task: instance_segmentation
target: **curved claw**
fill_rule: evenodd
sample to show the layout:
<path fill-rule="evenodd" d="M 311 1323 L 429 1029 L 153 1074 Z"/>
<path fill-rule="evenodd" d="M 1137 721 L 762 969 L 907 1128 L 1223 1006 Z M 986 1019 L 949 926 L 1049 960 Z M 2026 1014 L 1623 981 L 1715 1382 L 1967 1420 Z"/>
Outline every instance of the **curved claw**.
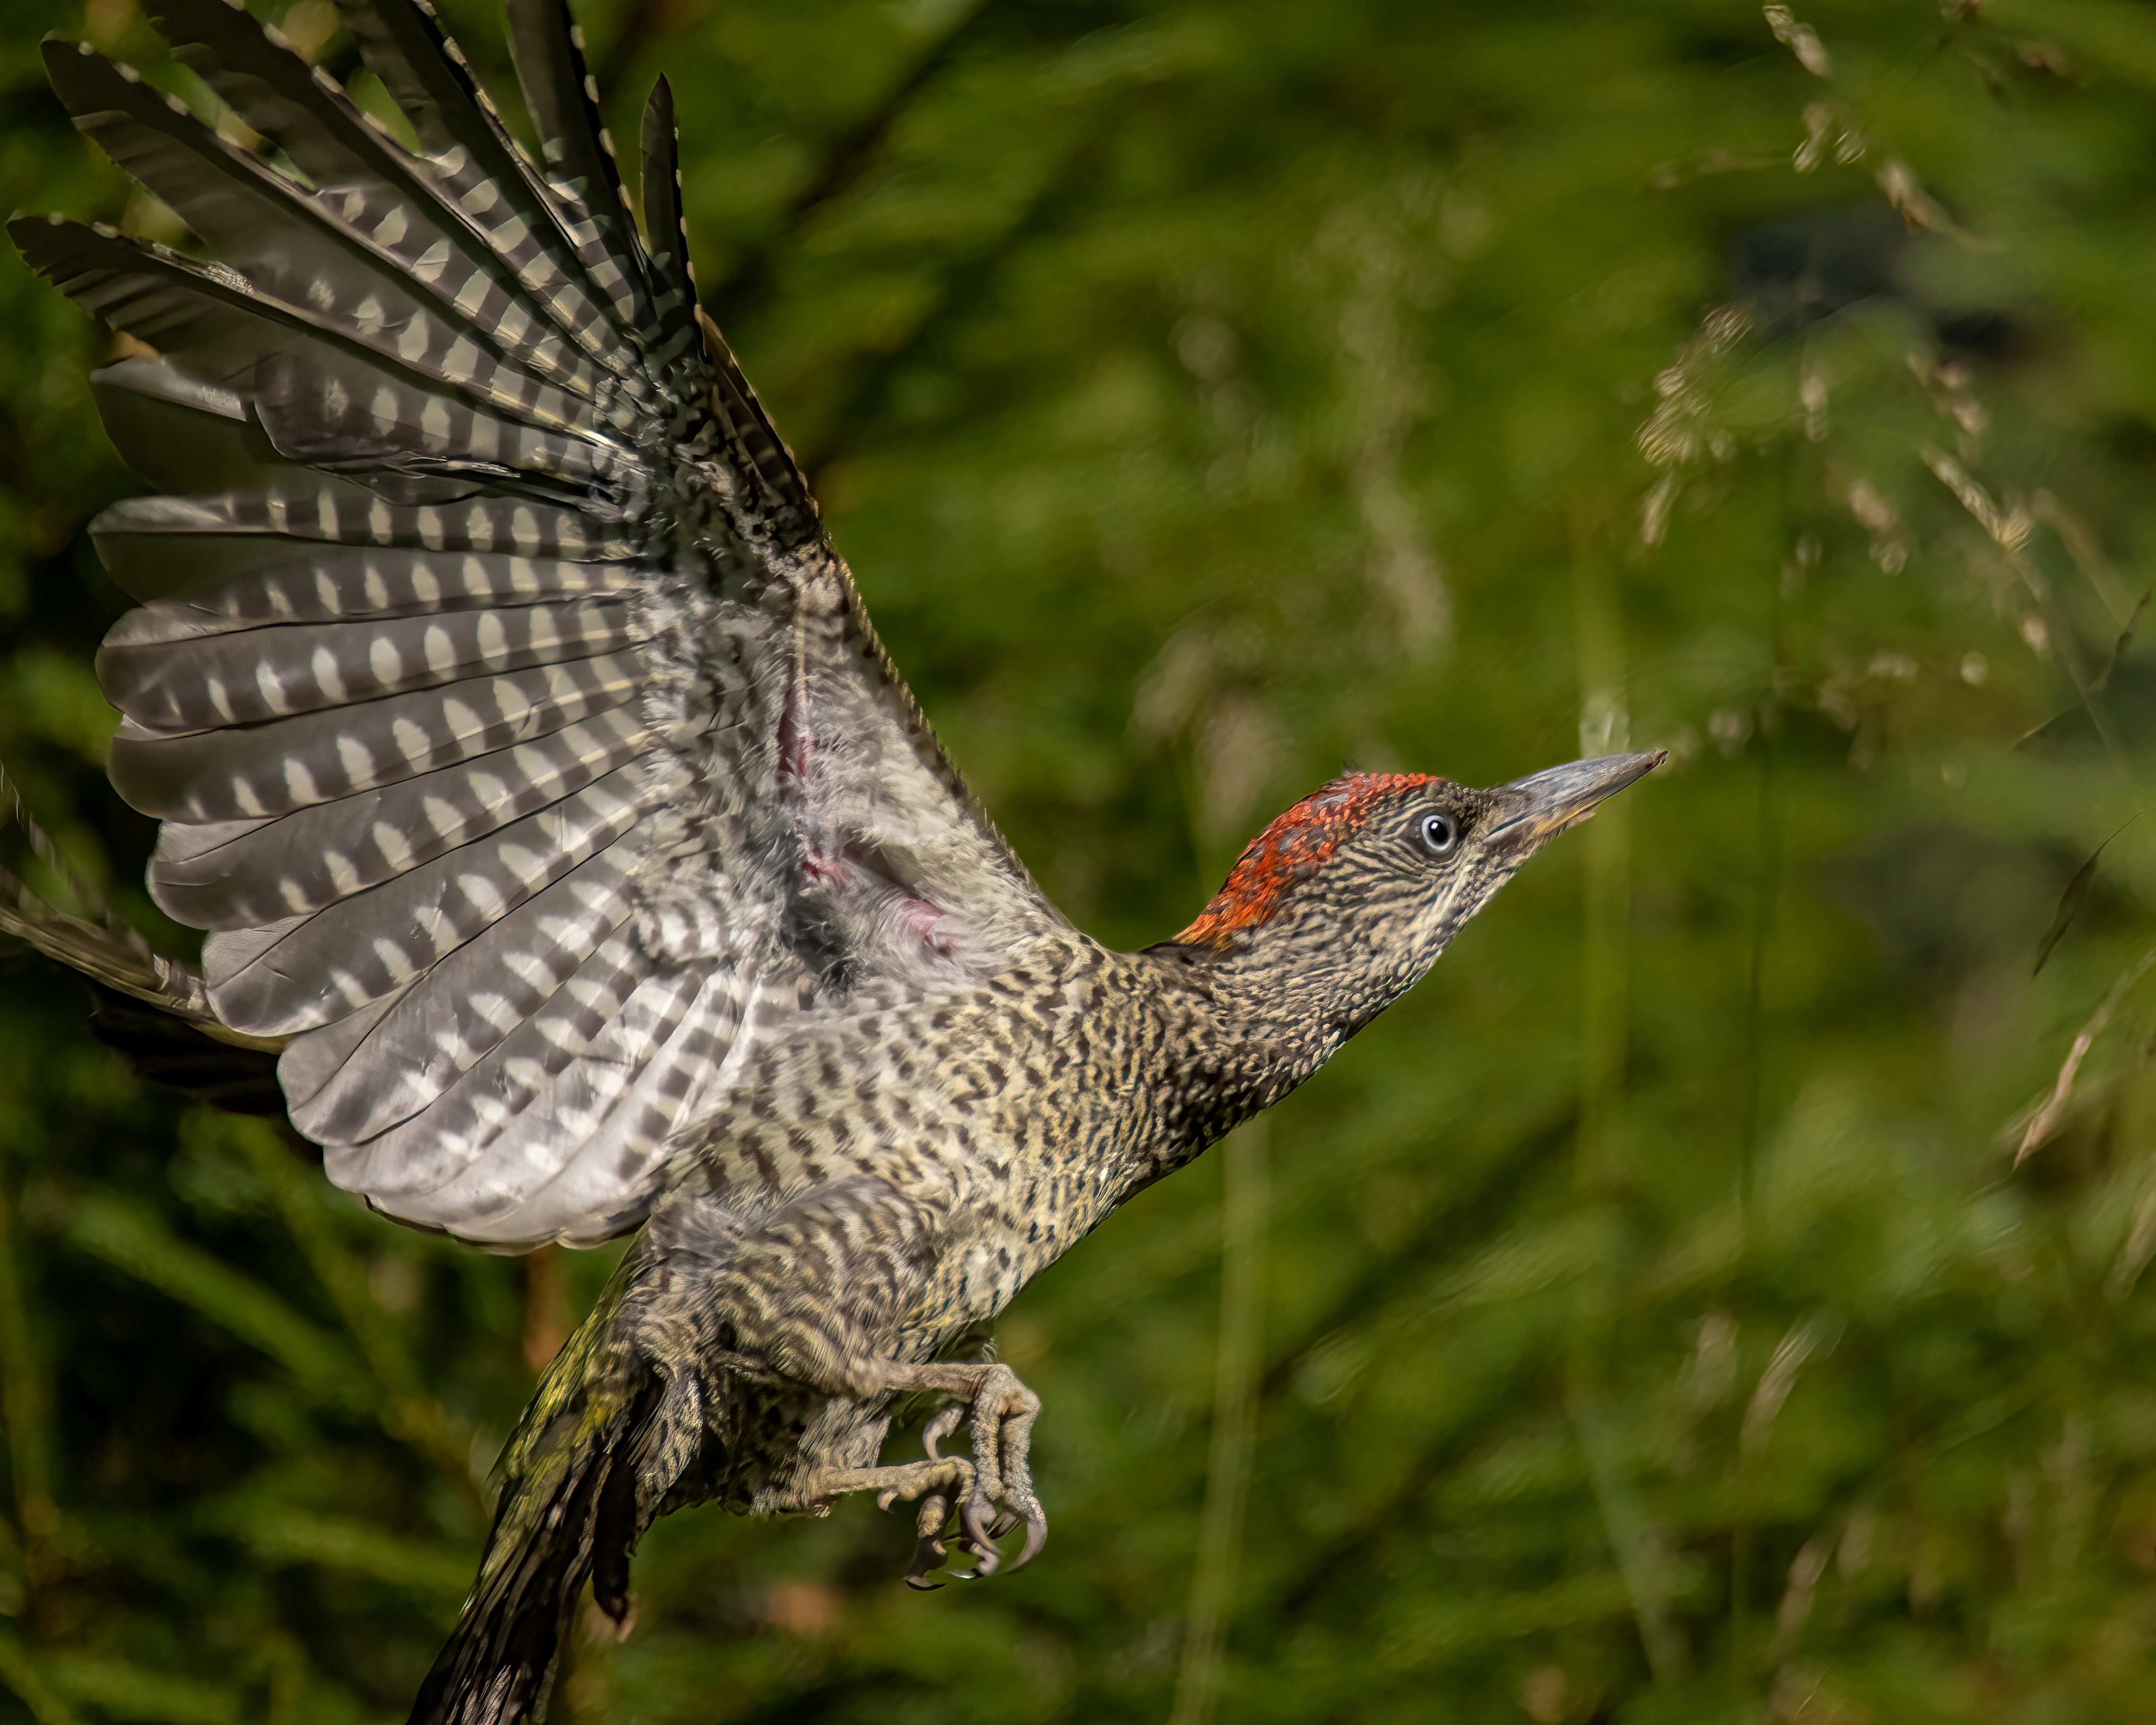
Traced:
<path fill-rule="evenodd" d="M 923 1428 L 922 1439 L 925 1452 L 930 1460 L 941 1460 L 938 1445 L 952 1435 L 963 1421 L 968 1412 L 967 1404 L 954 1402 L 937 1411 Z"/>
<path fill-rule="evenodd" d="M 1028 1466 L 1028 1438 L 1040 1409 L 1039 1399 L 1003 1366 L 988 1366 L 971 1383 L 947 1377 L 933 1384 L 957 1398 L 935 1410 L 921 1434 L 926 1461 L 909 1465 L 897 1489 L 879 1494 L 880 1507 L 923 1492 L 916 1530 L 921 1538 L 906 1580 L 916 1589 L 929 1590 L 943 1584 L 928 1578 L 955 1547 L 974 1559 L 969 1569 L 947 1572 L 943 1579 L 978 1580 L 1029 1563 L 1045 1545 L 1046 1517 L 1034 1494 Z M 963 1425 L 970 1426 L 971 1463 L 942 1456 L 939 1445 Z M 1024 1544 L 1014 1561 L 1005 1562 L 998 1542 L 1023 1527 Z M 958 1512 L 957 1529 L 946 1529 L 945 1518 L 954 1497 Z"/>
<path fill-rule="evenodd" d="M 1009 1567 L 1014 1570 L 1023 1567 L 1034 1558 L 1044 1547 L 1047 1533 L 1047 1523 L 1045 1512 L 1036 1503 L 1029 1505 L 1024 1518 L 1026 1534 L 1020 1553 Z"/>
<path fill-rule="evenodd" d="M 962 1523 L 966 1543 L 983 1555 L 989 1563 L 981 1573 L 992 1573 L 998 1551 L 996 1538 L 988 1523 L 988 1513 L 994 1507 L 985 1497 L 977 1494 L 968 1499 L 962 1515 Z"/>
<path fill-rule="evenodd" d="M 922 1538 L 917 1543 L 913 1561 L 904 1577 L 906 1584 L 916 1590 L 928 1591 L 940 1590 L 945 1582 L 929 1579 L 930 1573 L 940 1566 L 947 1558 L 947 1546 L 940 1537 Z"/>
<path fill-rule="evenodd" d="M 962 1544 L 973 1553 L 977 1560 L 975 1568 L 970 1570 L 953 1573 L 952 1579 L 957 1580 L 977 1580 L 988 1579 L 997 1573 L 1001 1564 L 1000 1553 L 993 1544 L 984 1545 L 977 1544 L 968 1538 L 961 1541 Z"/>

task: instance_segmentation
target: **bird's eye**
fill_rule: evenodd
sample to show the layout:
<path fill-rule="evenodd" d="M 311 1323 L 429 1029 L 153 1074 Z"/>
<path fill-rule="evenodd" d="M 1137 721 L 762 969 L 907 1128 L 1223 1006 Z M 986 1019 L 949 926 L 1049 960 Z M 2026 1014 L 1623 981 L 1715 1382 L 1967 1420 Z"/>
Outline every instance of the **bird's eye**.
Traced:
<path fill-rule="evenodd" d="M 1450 816 L 1440 813 L 1433 813 L 1424 817 L 1421 824 L 1420 834 L 1426 849 L 1434 855 L 1442 856 L 1450 853 L 1455 845 L 1458 834 L 1456 824 Z"/>

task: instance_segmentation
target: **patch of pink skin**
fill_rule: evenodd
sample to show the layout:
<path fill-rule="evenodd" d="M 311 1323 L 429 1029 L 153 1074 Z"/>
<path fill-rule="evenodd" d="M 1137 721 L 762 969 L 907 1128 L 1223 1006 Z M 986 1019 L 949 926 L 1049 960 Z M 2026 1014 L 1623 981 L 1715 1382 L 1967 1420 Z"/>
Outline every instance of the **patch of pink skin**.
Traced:
<path fill-rule="evenodd" d="M 947 959 L 955 957 L 955 943 L 950 937 L 936 932 L 948 913 L 927 901 L 909 894 L 901 896 L 901 913 L 906 928 L 924 952 Z"/>
<path fill-rule="evenodd" d="M 804 804 L 814 750 L 813 736 L 798 725 L 795 701 L 789 694 L 780 718 L 778 777 L 798 809 Z M 902 927 L 924 953 L 948 960 L 956 957 L 956 942 L 937 930 L 949 913 L 927 900 L 901 891 L 899 907 Z M 830 887 L 842 886 L 850 877 L 853 865 L 844 857 L 831 857 L 803 843 L 801 868 L 809 880 Z"/>
<path fill-rule="evenodd" d="M 850 865 L 843 860 L 827 859 L 822 853 L 812 848 L 804 847 L 802 862 L 803 871 L 810 880 L 833 886 L 843 884 L 850 874 Z"/>

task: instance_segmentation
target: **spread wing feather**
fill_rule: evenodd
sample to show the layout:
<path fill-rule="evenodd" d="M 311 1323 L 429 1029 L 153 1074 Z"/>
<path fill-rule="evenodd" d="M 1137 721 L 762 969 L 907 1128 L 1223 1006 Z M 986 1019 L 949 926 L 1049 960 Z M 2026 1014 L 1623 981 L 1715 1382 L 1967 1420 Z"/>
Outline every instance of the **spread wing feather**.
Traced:
<path fill-rule="evenodd" d="M 405 330 L 439 319 L 480 345 L 588 400 L 597 400 L 605 386 L 596 362 L 549 324 L 531 319 L 503 288 L 475 270 L 449 288 L 424 284 L 406 273 L 411 260 L 378 238 L 321 198 L 294 197 L 290 182 L 259 157 L 221 136 L 181 105 L 86 46 L 55 40 L 44 45 L 49 75 L 80 127 L 120 165 L 167 203 L 228 265 L 240 271 L 260 293 L 287 301 L 309 301 L 322 311 Z M 341 305 L 332 296 L 339 289 L 352 297 Z"/>
<path fill-rule="evenodd" d="M 108 696 L 145 727 L 172 732 L 255 722 L 491 674 L 612 652 L 633 644 L 635 633 L 628 604 L 619 598 L 447 614 L 268 627 L 197 640 L 184 659 L 164 647 L 107 644 L 98 657 L 99 675 Z"/>
<path fill-rule="evenodd" d="M 644 754 L 651 742 L 631 708 L 616 708 L 598 718 L 533 741 L 379 789 L 297 811 L 281 819 L 166 828 L 151 869 L 156 900 L 175 920 L 208 930 L 247 927 L 319 910 L 353 892 L 372 887 L 558 800 Z"/>
<path fill-rule="evenodd" d="M 290 567 L 326 546 L 396 547 L 411 552 L 507 551 L 531 559 L 625 561 L 636 556 L 637 542 L 575 511 L 483 494 L 451 505 L 393 506 L 362 486 L 301 470 L 288 482 L 279 474 L 256 492 L 232 490 L 208 497 L 154 496 L 124 501 L 93 520 L 90 531 L 110 573 L 133 597 L 147 599 L 198 589 L 219 574 Z"/>
<path fill-rule="evenodd" d="M 178 643 L 268 624 L 393 618 L 542 603 L 560 603 L 629 593 L 637 583 L 634 566 L 493 553 L 429 553 L 411 549 L 330 551 L 303 559 L 288 547 L 275 567 L 258 569 L 207 588 L 151 601 L 126 614 L 107 635 L 107 649 Z"/>
<path fill-rule="evenodd" d="M 337 1122 L 337 1141 L 365 1142 L 432 1104 L 576 974 L 630 914 L 629 872 L 619 858 L 603 855 L 490 926 L 427 978 L 428 987 L 403 992 L 355 1051 L 366 1060 L 349 1059 L 296 1115 L 304 1131 Z M 415 1167 L 398 1183 L 416 1189 L 433 1183 Z"/>
<path fill-rule="evenodd" d="M 430 400 L 491 408 L 509 421 L 558 430 L 583 424 L 589 404 L 489 353 L 475 336 L 444 320 L 415 316 L 396 327 L 374 315 L 367 296 L 358 299 L 354 316 L 260 291 L 230 270 L 194 263 L 160 245 L 126 239 L 105 227 L 54 222 L 16 223 L 13 229 L 28 260 L 93 313 L 162 352 L 192 361 L 210 376 L 229 377 L 272 355 L 336 381 L 369 409 L 377 390 L 388 389 L 398 415 L 419 418 Z"/>
<path fill-rule="evenodd" d="M 648 262 L 654 295 L 654 318 L 665 334 L 661 352 L 670 355 L 694 352 L 698 345 L 694 270 L 689 259 L 685 224 L 681 203 L 677 132 L 670 85 L 663 74 L 654 85 L 643 116 L 641 145 L 644 210 L 649 243 Z"/>
<path fill-rule="evenodd" d="M 883 653 L 792 459 L 695 296 L 682 223 L 671 92 L 655 89 L 641 127 L 649 243 L 639 235 L 563 0 L 511 0 L 510 38 L 540 150 L 524 154 L 424 0 L 342 0 L 346 23 L 418 141 L 413 151 L 227 0 L 157 0 L 151 11 L 178 54 L 271 148 L 249 149 L 85 47 L 49 44 L 52 78 L 82 129 L 182 216 L 208 258 L 72 224 L 18 220 L 11 231 L 34 266 L 148 350 L 95 374 L 95 399 L 121 452 L 166 493 L 116 505 L 91 530 L 113 577 L 141 603 L 107 637 L 99 675 L 124 717 L 110 763 L 121 793 L 163 822 L 149 882 L 168 912 L 208 932 L 199 975 L 113 948 L 102 969 L 212 1031 L 282 1048 L 278 1073 L 295 1125 L 323 1145 L 331 1176 L 396 1216 L 498 1245 L 599 1239 L 638 1220 L 684 1137 L 721 1129 L 726 1094 L 758 1046 L 862 983 L 931 988 L 986 974 L 1060 921 L 964 790 Z M 55 952 L 100 942 L 38 924 Z"/>
<path fill-rule="evenodd" d="M 617 321 L 646 333 L 653 328 L 644 261 L 629 207 L 616 168 L 613 146 L 596 110 L 596 87 L 583 63 L 582 33 L 563 0 L 524 0 L 509 8 L 510 44 L 528 113 L 536 128 L 551 192 L 571 234 L 578 235 L 586 274 L 613 305 Z"/>
<path fill-rule="evenodd" d="M 632 399 L 649 402 L 636 349 L 589 281 L 563 213 L 535 186 L 528 198 L 517 196 L 521 175 L 490 174 L 467 147 L 423 159 L 408 155 L 352 102 L 328 75 L 306 64 L 275 34 L 224 0 L 161 0 L 151 20 L 172 44 L 174 53 L 249 125 L 281 147 L 311 184 L 295 196 L 311 196 L 336 209 L 351 225 L 375 237 L 416 280 L 482 321 L 513 333 L 537 313 L 622 379 Z M 634 417 L 624 403 L 615 408 L 619 426 L 633 426 Z"/>
<path fill-rule="evenodd" d="M 402 988 L 480 936 L 500 927 L 517 907 L 538 898 L 583 862 L 606 852 L 630 832 L 658 796 L 652 778 L 632 763 L 545 809 L 372 887 L 359 888 L 322 907 L 251 930 L 214 932 L 204 947 L 204 964 L 213 978 L 211 1000 L 225 1022 L 257 1034 L 289 1034 L 313 1028 Z M 334 978 L 333 992 L 321 988 L 324 976 Z"/>
<path fill-rule="evenodd" d="M 124 719 L 110 749 L 110 773 L 116 787 L 131 805 L 161 819 L 188 823 L 253 819 L 293 812 L 502 751 L 635 701 L 645 681 L 644 667 L 634 655 L 620 654 L 562 663 L 290 717 L 272 723 L 167 735 Z"/>

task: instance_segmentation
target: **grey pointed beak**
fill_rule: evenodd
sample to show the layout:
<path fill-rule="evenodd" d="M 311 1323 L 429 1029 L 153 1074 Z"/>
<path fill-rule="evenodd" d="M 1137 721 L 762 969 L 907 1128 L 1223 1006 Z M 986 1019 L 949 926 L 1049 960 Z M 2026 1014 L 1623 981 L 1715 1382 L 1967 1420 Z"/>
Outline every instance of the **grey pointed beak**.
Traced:
<path fill-rule="evenodd" d="M 1508 841 L 1530 850 L 1566 828 L 1586 818 L 1603 800 L 1624 789 L 1663 762 L 1666 750 L 1599 757 L 1558 766 L 1499 787 L 1492 793 L 1497 819 L 1489 835 L 1506 834 Z"/>

